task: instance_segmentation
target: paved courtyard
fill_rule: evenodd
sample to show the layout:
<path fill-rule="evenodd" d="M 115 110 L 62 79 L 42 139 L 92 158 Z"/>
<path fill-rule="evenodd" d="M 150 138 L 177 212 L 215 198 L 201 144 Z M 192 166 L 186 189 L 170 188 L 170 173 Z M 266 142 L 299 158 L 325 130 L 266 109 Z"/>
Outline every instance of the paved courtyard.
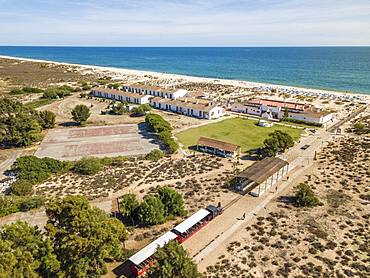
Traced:
<path fill-rule="evenodd" d="M 149 153 L 151 150 L 159 148 L 154 136 L 147 131 L 145 123 L 140 124 L 130 124 L 110 126 L 82 127 L 84 128 L 55 129 L 50 130 L 40 145 L 35 154 L 37 157 L 50 157 L 61 160 L 77 160 L 83 157 L 90 156 L 101 157 L 128 156 L 143 155 Z"/>

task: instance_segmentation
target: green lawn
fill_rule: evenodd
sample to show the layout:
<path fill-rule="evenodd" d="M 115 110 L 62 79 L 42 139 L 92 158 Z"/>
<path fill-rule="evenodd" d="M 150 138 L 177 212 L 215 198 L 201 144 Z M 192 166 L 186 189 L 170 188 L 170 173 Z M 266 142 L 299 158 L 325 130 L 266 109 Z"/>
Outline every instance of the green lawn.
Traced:
<path fill-rule="evenodd" d="M 256 120 L 239 118 L 234 118 L 230 119 L 227 119 L 223 121 L 202 126 L 186 130 L 175 135 L 180 141 L 184 145 L 187 147 L 195 145 L 200 136 L 221 140 L 230 143 L 236 144 L 241 146 L 241 151 L 244 152 L 262 146 L 264 139 L 267 138 L 268 134 L 276 130 L 280 130 L 288 133 L 296 140 L 300 139 L 301 129 L 298 129 L 284 126 L 276 125 L 272 127 L 263 127 L 257 126 L 258 121 Z"/>

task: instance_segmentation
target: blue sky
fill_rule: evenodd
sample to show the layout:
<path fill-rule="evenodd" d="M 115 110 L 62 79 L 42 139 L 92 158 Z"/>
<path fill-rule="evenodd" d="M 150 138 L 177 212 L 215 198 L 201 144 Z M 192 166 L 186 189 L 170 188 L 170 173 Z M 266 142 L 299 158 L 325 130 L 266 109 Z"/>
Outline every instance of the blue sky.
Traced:
<path fill-rule="evenodd" d="M 370 45 L 370 0 L 181 0 L 41 0 L 0 0 L 0 45 L 91 45 L 114 46 L 241 46 L 305 45 Z"/>

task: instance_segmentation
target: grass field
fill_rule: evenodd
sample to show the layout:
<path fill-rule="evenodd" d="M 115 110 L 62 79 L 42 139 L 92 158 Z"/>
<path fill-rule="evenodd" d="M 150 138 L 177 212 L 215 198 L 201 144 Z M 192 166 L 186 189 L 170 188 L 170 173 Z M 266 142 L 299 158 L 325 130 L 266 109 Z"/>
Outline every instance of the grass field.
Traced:
<path fill-rule="evenodd" d="M 187 147 L 195 145 L 199 137 L 203 136 L 239 145 L 241 146 L 241 151 L 244 152 L 262 146 L 263 142 L 268 135 L 270 133 L 276 130 L 280 130 L 288 133 L 296 140 L 300 139 L 301 129 L 299 129 L 277 125 L 268 128 L 257 126 L 258 121 L 256 120 L 239 118 L 233 118 L 231 119 L 227 119 L 223 121 L 187 130 L 176 134 L 181 143 Z"/>

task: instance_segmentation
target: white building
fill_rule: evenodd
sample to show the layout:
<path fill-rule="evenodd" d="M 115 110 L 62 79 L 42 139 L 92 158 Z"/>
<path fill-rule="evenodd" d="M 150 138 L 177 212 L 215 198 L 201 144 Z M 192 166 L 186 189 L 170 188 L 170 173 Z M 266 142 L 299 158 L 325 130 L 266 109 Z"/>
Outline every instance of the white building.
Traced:
<path fill-rule="evenodd" d="M 155 97 L 150 100 L 152 107 L 163 110 L 172 112 L 203 119 L 214 119 L 222 117 L 224 114 L 224 110 L 222 107 L 212 103 L 212 102 L 197 99 L 185 98 L 171 99 L 165 98 Z"/>
<path fill-rule="evenodd" d="M 119 90 L 111 89 L 103 87 L 96 87 L 91 90 L 91 95 L 98 97 L 106 98 L 114 100 L 137 104 L 145 104 L 149 103 L 150 95 L 146 95 L 135 93 L 128 92 Z"/>
<path fill-rule="evenodd" d="M 262 99 L 253 99 L 243 103 L 234 103 L 231 108 L 233 112 L 249 114 L 267 119 L 282 119 L 285 115 L 287 109 L 288 114 L 288 118 L 298 120 L 315 123 L 323 124 L 328 122 L 333 119 L 333 114 L 314 107 L 310 104 L 302 103 L 289 102 L 276 100 Z"/>
<path fill-rule="evenodd" d="M 124 91 L 154 96 L 165 98 L 176 99 L 178 98 L 187 96 L 188 92 L 188 91 L 183 89 L 163 88 L 152 86 L 137 84 L 133 84 L 131 85 L 126 85 L 122 87 Z"/>

